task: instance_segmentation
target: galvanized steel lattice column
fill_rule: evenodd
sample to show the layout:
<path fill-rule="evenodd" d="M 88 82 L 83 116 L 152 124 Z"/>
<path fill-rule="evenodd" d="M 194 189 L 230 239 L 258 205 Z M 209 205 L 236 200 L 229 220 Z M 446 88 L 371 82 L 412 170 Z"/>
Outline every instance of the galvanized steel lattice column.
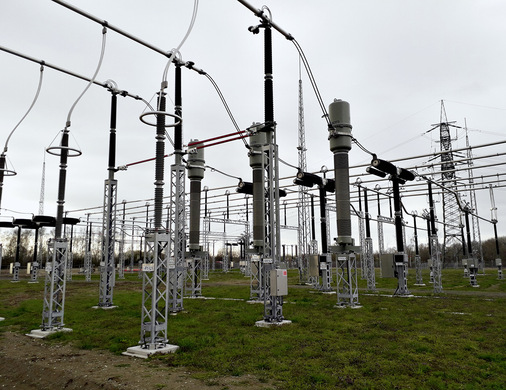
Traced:
<path fill-rule="evenodd" d="M 185 173 L 185 167 L 181 164 L 175 164 L 171 166 L 171 173 L 170 200 L 171 204 L 170 211 L 170 240 L 169 277 L 169 295 L 168 300 L 169 310 L 175 313 L 183 310 L 183 288 L 185 264 Z"/>
<path fill-rule="evenodd" d="M 204 255 L 202 266 L 202 279 L 207 280 L 209 279 L 209 236 L 210 224 L 209 217 L 205 214 L 203 221 L 203 245 L 205 254 Z"/>
<path fill-rule="evenodd" d="M 119 245 L 119 249 L 118 270 L 118 277 L 119 279 L 123 279 L 125 278 L 124 274 L 125 264 L 125 255 L 124 251 L 125 245 L 125 212 L 126 200 L 121 203 L 123 204 L 123 208 L 121 225 L 121 229 Z"/>
<path fill-rule="evenodd" d="M 360 244 L 364 249 L 365 247 L 365 215 L 362 211 L 358 211 L 357 214 L 358 219 L 359 235 Z M 366 279 L 367 272 L 366 265 L 367 262 L 365 252 L 363 251 L 361 255 L 360 264 L 361 262 L 361 279 Z"/>
<path fill-rule="evenodd" d="M 63 321 L 66 285 L 66 272 L 67 240 L 64 238 L 58 238 L 49 241 L 48 248 L 48 252 L 51 262 L 46 263 L 46 270 L 42 320 L 41 329 L 44 331 L 51 331 L 61 329 L 64 325 Z"/>
<path fill-rule="evenodd" d="M 428 180 L 429 208 L 429 221 L 430 233 L 429 240 L 432 268 L 432 278 L 434 293 L 441 293 L 443 289 L 442 284 L 442 261 L 441 252 L 436 229 L 435 220 L 435 210 L 434 205 L 432 188 L 432 184 L 430 180 Z"/>
<path fill-rule="evenodd" d="M 115 275 L 114 256 L 116 225 L 117 187 L 117 181 L 114 179 L 106 179 L 104 187 L 104 198 L 103 219 L 102 230 L 103 234 L 102 249 L 102 260 L 100 264 L 99 302 L 98 307 L 109 307 L 113 306 L 113 292 Z"/>
<path fill-rule="evenodd" d="M 373 249 L 373 244 L 371 236 L 370 227 L 370 219 L 368 198 L 367 194 L 367 190 L 368 189 L 364 188 L 364 203 L 365 231 L 365 245 L 363 249 L 363 259 L 365 264 L 365 268 L 367 283 L 367 287 L 368 291 L 376 291 L 375 278 L 375 271 Z"/>
<path fill-rule="evenodd" d="M 145 235 L 145 239 L 147 250 L 146 257 L 146 261 L 143 265 L 143 290 L 142 303 L 141 334 L 140 345 L 146 349 L 153 350 L 165 347 L 168 341 L 167 336 L 167 328 L 168 308 L 167 304 L 168 296 L 168 273 L 167 264 L 169 236 L 167 233 L 160 233 L 155 231 Z"/>
<path fill-rule="evenodd" d="M 91 281 L 92 265 L 91 243 L 92 231 L 92 225 L 89 221 L 89 213 L 87 219 L 85 235 L 85 244 L 84 265 L 85 281 Z"/>

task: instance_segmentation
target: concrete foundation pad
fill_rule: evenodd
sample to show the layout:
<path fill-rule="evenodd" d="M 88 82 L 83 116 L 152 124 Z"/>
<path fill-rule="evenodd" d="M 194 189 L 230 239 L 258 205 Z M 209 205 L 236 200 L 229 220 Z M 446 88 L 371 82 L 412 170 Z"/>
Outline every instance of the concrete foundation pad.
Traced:
<path fill-rule="evenodd" d="M 323 292 L 322 293 L 322 294 L 327 295 L 333 295 L 337 293 L 336 291 L 325 291 Z"/>
<path fill-rule="evenodd" d="M 118 306 L 113 305 L 111 306 L 92 306 L 92 309 L 100 309 L 107 310 L 117 308 Z"/>
<path fill-rule="evenodd" d="M 264 320 L 259 321 L 255 322 L 255 326 L 258 327 L 265 327 L 280 326 L 287 325 L 292 323 L 292 321 L 288 320 L 283 320 L 280 322 L 268 322 Z"/>
<path fill-rule="evenodd" d="M 28 284 L 34 284 L 39 283 L 39 281 L 29 281 Z"/>
<path fill-rule="evenodd" d="M 362 307 L 361 305 L 352 305 L 354 306 L 348 305 L 335 305 L 334 308 L 342 309 L 346 308 L 355 309 L 363 308 Z"/>
<path fill-rule="evenodd" d="M 423 283 L 419 284 L 415 283 L 414 286 L 418 286 L 423 287 L 421 286 L 425 286 L 427 285 Z"/>
<path fill-rule="evenodd" d="M 4 321 L 5 319 L 6 318 L 0 317 L 0 321 Z"/>
<path fill-rule="evenodd" d="M 262 300 L 249 300 L 247 301 L 246 302 L 246 303 L 251 304 L 257 304 L 259 303 L 264 304 L 264 301 Z"/>
<path fill-rule="evenodd" d="M 129 347 L 126 352 L 122 352 L 123 355 L 128 356 L 146 359 L 151 355 L 156 354 L 162 354 L 175 353 L 180 347 L 176 345 L 167 344 L 165 347 L 161 348 L 153 349 L 151 350 L 143 348 L 140 346 Z"/>
<path fill-rule="evenodd" d="M 26 334 L 26 336 L 34 338 L 42 339 L 53 334 L 60 332 L 72 332 L 72 329 L 68 328 L 59 328 L 61 329 L 50 330 L 46 330 L 36 329 L 32 330 L 29 334 Z"/>

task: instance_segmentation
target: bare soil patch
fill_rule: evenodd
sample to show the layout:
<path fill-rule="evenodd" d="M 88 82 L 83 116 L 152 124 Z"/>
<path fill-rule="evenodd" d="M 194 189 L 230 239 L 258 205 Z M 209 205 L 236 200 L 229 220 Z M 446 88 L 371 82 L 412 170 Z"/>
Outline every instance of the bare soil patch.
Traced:
<path fill-rule="evenodd" d="M 254 390 L 274 388 L 250 376 L 227 377 L 205 380 L 199 380 L 191 376 L 197 373 L 182 368 L 168 367 L 158 360 L 146 360 L 114 355 L 107 351 L 81 350 L 66 344 L 50 342 L 11 332 L 6 332 L 0 335 L 0 387 L 7 389 L 35 389 L 39 390 L 70 389 L 118 389 L 133 390 L 170 389 L 195 390 L 204 388 L 237 390 L 242 389 Z"/>

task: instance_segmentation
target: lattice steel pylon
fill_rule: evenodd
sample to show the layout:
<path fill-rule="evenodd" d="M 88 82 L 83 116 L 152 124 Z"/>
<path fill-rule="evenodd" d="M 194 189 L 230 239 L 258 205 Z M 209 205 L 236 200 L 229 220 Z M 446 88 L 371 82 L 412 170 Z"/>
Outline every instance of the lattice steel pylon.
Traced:
<path fill-rule="evenodd" d="M 309 196 L 307 187 L 303 186 L 299 186 L 298 191 L 298 233 L 297 237 L 299 250 L 298 255 L 299 283 L 305 283 L 309 282 L 309 276 L 308 272 L 309 266 L 309 254 L 312 253 L 309 242 L 310 238 L 310 221 L 309 204 L 308 200 Z M 303 93 L 303 87 L 301 78 L 300 65 L 299 63 L 299 72 L 298 113 L 298 166 L 302 172 L 307 172 L 305 130 L 304 116 Z"/>
<path fill-rule="evenodd" d="M 459 243 L 463 244 L 460 235 L 460 209 L 455 194 L 458 186 L 453 153 L 452 148 L 452 140 L 450 134 L 450 127 L 452 124 L 448 122 L 443 101 L 441 101 L 441 106 L 440 123 L 436 125 L 440 129 L 441 173 L 441 183 L 443 187 L 443 216 L 444 230 L 443 253 L 443 261 L 447 260 L 446 257 L 447 250 L 452 244 Z"/>

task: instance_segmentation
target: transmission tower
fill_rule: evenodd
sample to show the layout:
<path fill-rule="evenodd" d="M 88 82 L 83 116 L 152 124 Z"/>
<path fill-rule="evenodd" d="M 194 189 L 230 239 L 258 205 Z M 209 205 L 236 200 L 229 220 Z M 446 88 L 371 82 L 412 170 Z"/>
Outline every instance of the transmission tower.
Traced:
<path fill-rule="evenodd" d="M 455 170 L 455 165 L 452 148 L 452 140 L 450 134 L 450 127 L 456 127 L 452 122 L 448 122 L 443 101 L 441 101 L 441 107 L 440 122 L 437 126 L 440 131 L 441 170 L 441 183 L 443 187 L 443 214 L 444 232 L 443 259 L 446 258 L 445 254 L 450 246 L 456 243 L 462 243 L 460 236 L 460 209 L 455 194 L 458 185 Z"/>
<path fill-rule="evenodd" d="M 476 258 L 478 262 L 478 269 L 482 271 L 484 270 L 482 245 L 478 214 L 476 196 L 474 182 L 474 178 L 472 170 L 474 164 L 472 151 L 470 146 L 467 127 L 467 123 L 465 124 L 466 136 L 467 157 L 468 169 L 469 195 L 469 205 L 472 213 L 471 216 L 472 242 L 472 252 L 472 257 Z"/>
<path fill-rule="evenodd" d="M 299 283 L 308 283 L 309 256 L 310 252 L 309 247 L 310 227 L 309 196 L 307 187 L 300 185 L 298 192 L 298 246 L 299 250 L 298 255 Z M 298 165 L 302 172 L 307 172 L 305 133 L 304 114 L 303 95 L 303 91 L 300 68 L 299 62 L 299 78 L 298 125 Z"/>

